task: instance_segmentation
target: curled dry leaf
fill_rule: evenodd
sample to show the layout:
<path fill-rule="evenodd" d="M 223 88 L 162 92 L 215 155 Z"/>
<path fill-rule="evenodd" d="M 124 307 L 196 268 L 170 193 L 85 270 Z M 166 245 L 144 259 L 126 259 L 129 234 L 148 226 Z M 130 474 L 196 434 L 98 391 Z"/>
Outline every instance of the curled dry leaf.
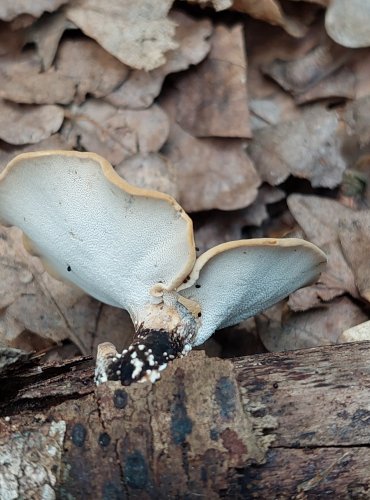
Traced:
<path fill-rule="evenodd" d="M 122 107 L 132 109 L 148 108 L 159 94 L 164 80 L 168 74 L 185 70 L 191 65 L 195 65 L 202 61 L 209 51 L 210 45 L 208 39 L 212 32 L 212 27 L 211 23 L 208 19 L 196 20 L 181 12 L 175 12 L 170 13 L 170 19 L 176 23 L 176 28 L 175 41 L 179 44 L 177 48 L 166 53 L 166 60 L 165 64 L 158 68 L 151 71 L 137 70 L 133 70 L 123 84 L 110 94 L 106 99 L 111 104 Z"/>
<path fill-rule="evenodd" d="M 370 303 L 370 210 L 365 210 L 356 213 L 350 214 L 345 218 L 339 222 L 338 232 L 341 245 L 346 260 L 350 266 L 355 278 L 356 285 L 361 296 Z"/>
<path fill-rule="evenodd" d="M 60 74 L 53 69 L 49 69 L 48 71 L 43 73 L 33 72 L 17 72 L 11 75 L 5 75 L 0 70 L 0 97 L 20 104 L 52 104 L 56 103 L 63 104 L 67 104 L 71 102 L 75 94 L 75 83 L 70 79 Z"/>
<path fill-rule="evenodd" d="M 303 94 L 314 87 L 319 83 L 341 67 L 349 58 L 350 54 L 348 50 L 336 44 L 329 39 L 325 39 L 318 45 L 304 56 L 290 60 L 277 59 L 263 68 L 264 73 L 273 79 L 287 91 L 296 96 Z"/>
<path fill-rule="evenodd" d="M 198 67 L 182 76 L 175 84 L 178 90 L 176 119 L 182 128 L 196 137 L 231 137 L 248 138 L 252 136 L 249 125 L 249 117 L 246 75 L 246 58 L 244 48 L 244 37 L 242 25 L 236 25 L 230 28 L 220 25 L 215 28 L 211 41 L 211 50 L 206 60 Z M 207 89 L 206 94 L 203 89 Z"/>
<path fill-rule="evenodd" d="M 334 98 L 347 99 L 354 99 L 356 95 L 356 76 L 349 67 L 343 67 L 332 74 L 313 87 L 295 97 L 296 104 L 306 104 L 306 103 L 322 99 Z"/>
<path fill-rule="evenodd" d="M 62 108 L 54 105 L 45 105 L 41 106 L 23 105 L 23 106 L 8 102 L 0 101 L 0 138 L 10 144 L 19 145 L 39 142 L 48 137 L 59 130 L 64 120 L 64 113 Z"/>
<path fill-rule="evenodd" d="M 332 188 L 338 185 L 341 181 L 346 164 L 342 154 L 342 141 L 339 117 L 335 111 L 329 111 L 320 107 L 311 107 L 303 112 L 299 118 L 283 123 L 257 130 L 249 149 L 251 156 L 262 179 L 272 185 L 280 184 L 291 174 L 297 177 L 309 179 L 313 187 L 327 187 Z"/>
<path fill-rule="evenodd" d="M 14 147 L 9 145 L 5 143 L 0 144 L 0 173 L 13 158 L 19 154 L 33 151 L 54 150 L 66 150 L 71 149 L 71 145 L 66 142 L 63 137 L 59 134 L 54 134 L 48 138 L 41 141 L 37 143 L 25 146 L 18 147 Z"/>
<path fill-rule="evenodd" d="M 14 347 L 18 347 L 18 342 L 24 342 L 24 333 L 29 332 L 44 339 L 55 342 L 70 338 L 85 352 L 87 351 L 83 343 L 81 334 L 85 331 L 93 329 L 97 310 L 95 305 L 91 306 L 92 298 L 86 301 L 84 293 L 55 280 L 47 274 L 39 260 L 29 255 L 23 247 L 21 232 L 16 228 L 6 229 L 0 225 L 0 270 L 2 278 L 0 282 L 0 337 L 3 342 Z M 28 349 L 32 350 L 34 346 L 30 345 Z"/>
<path fill-rule="evenodd" d="M 212 5 L 215 10 L 218 11 L 225 10 L 231 8 L 239 12 L 245 13 L 255 18 L 283 28 L 291 35 L 297 37 L 303 36 L 307 30 L 306 26 L 299 21 L 288 16 L 284 13 L 278 0 L 187 0 L 192 3 L 197 3 L 204 6 Z"/>
<path fill-rule="evenodd" d="M 24 43 L 34 43 L 36 47 L 38 55 L 41 59 L 42 69 L 45 71 L 49 69 L 53 62 L 62 36 L 65 30 L 75 28 L 75 26 L 69 21 L 66 18 L 62 10 L 51 14 L 47 14 L 43 16 L 30 26 L 26 31 L 24 37 Z"/>
<path fill-rule="evenodd" d="M 172 123 L 168 140 L 163 148 L 162 152 L 176 167 L 179 191 L 179 201 L 186 211 L 192 212 L 217 208 L 223 210 L 234 210 L 248 206 L 255 200 L 260 180 L 251 161 L 247 155 L 243 141 L 236 139 L 212 138 L 196 138 L 186 132 L 176 123 Z M 224 165 L 228 166 L 227 171 Z"/>
<path fill-rule="evenodd" d="M 179 194 L 179 201 L 186 211 L 190 212 L 214 209 L 229 210 L 234 210 L 248 206 L 256 199 L 260 179 L 253 165 L 246 152 L 246 143 L 240 139 L 214 138 L 196 138 L 184 131 L 176 122 L 176 115 L 177 111 L 176 102 L 177 96 L 176 92 L 169 88 L 166 93 L 161 96 L 160 103 L 170 119 L 170 131 L 168 139 L 161 152 L 172 162 L 176 169 Z M 224 170 L 227 164 L 228 169 Z"/>
<path fill-rule="evenodd" d="M 5 21 L 9 21 L 22 14 L 28 14 L 36 18 L 40 17 L 44 12 L 52 12 L 56 10 L 63 4 L 67 3 L 68 0 L 34 0 L 30 2 L 29 0 L 2 0 L 0 3 L 0 19 Z"/>
<path fill-rule="evenodd" d="M 145 154 L 158 151 L 166 140 L 169 132 L 169 124 L 167 116 L 161 108 L 156 105 L 144 110 L 129 110 L 117 109 L 108 103 L 92 99 L 87 101 L 81 107 L 75 107 L 70 116 L 70 123 L 64 127 L 63 134 L 69 142 L 78 137 L 79 145 L 89 151 L 96 152 L 109 160 L 112 164 L 117 165 L 125 159 L 138 153 Z"/>
<path fill-rule="evenodd" d="M 94 39 L 105 49 L 122 62 L 133 68 L 151 70 L 164 64 L 166 60 L 165 53 L 169 50 L 177 48 L 177 44 L 174 40 L 175 30 L 175 24 L 166 17 L 174 0 L 157 0 L 154 6 L 152 0 L 137 0 L 133 3 L 128 1 L 114 0 L 103 3 L 99 0 L 76 0 L 65 8 L 66 17 L 78 26 L 85 34 Z"/>
<path fill-rule="evenodd" d="M 258 191 L 257 199 L 249 207 L 236 211 L 216 211 L 203 213 L 195 215 L 195 239 L 197 247 L 201 253 L 219 244 L 229 241 L 241 239 L 243 227 L 248 226 L 259 226 L 268 218 L 267 205 L 280 201 L 285 198 L 285 193 L 279 189 L 264 185 Z"/>
<path fill-rule="evenodd" d="M 319 305 L 347 292 L 351 294 L 354 298 L 358 298 L 358 294 L 353 273 L 342 253 L 338 235 L 338 228 L 342 220 L 352 216 L 354 212 L 348 208 L 335 201 L 315 196 L 296 195 L 289 196 L 288 201 L 289 209 L 309 240 L 324 250 L 328 258 L 328 263 L 317 284 L 302 289 L 290 295 L 289 305 L 292 310 L 305 310 Z"/>
<path fill-rule="evenodd" d="M 169 194 L 177 199 L 179 195 L 177 184 L 177 176 L 175 168 L 169 160 L 158 154 L 153 153 L 144 155 L 140 154 L 134 155 L 120 163 L 115 170 L 120 175 L 131 184 L 140 187 L 160 191 Z"/>
<path fill-rule="evenodd" d="M 369 28 L 370 22 L 370 0 L 351 0 L 350 2 L 346 0 L 332 0 L 329 5 L 326 13 L 325 22 L 325 26 L 329 36 L 338 43 L 346 47 L 355 48 L 370 46 L 370 32 Z"/>
<path fill-rule="evenodd" d="M 370 321 L 366 321 L 364 322 L 349 328 L 342 332 L 338 339 L 339 343 L 351 342 L 355 342 L 370 341 Z"/>
<path fill-rule="evenodd" d="M 66 339 L 72 340 L 84 354 L 90 354 L 99 342 L 103 340 L 117 341 L 119 345 L 126 345 L 132 337 L 133 327 L 126 311 L 103 305 L 76 288 L 56 280 L 47 273 L 38 258 L 32 256 L 24 249 L 21 231 L 15 228 L 7 229 L 0 225 L 0 274 L 2 278 L 0 282 L 0 344 L 23 348 L 29 351 L 43 349 L 53 343 Z"/>
<path fill-rule="evenodd" d="M 345 330 L 366 321 L 367 317 L 358 306 L 353 303 L 348 297 L 343 297 L 335 300 L 327 307 L 299 313 L 289 313 L 284 308 L 284 304 L 279 304 L 275 306 L 256 318 L 257 329 L 263 343 L 268 350 L 273 352 L 331 345 L 342 343 L 344 339 L 341 333 Z"/>
<path fill-rule="evenodd" d="M 64 40 L 59 47 L 56 66 L 44 72 L 41 72 L 41 64 L 34 54 L 23 54 L 15 58 L 0 61 L 0 97 L 22 104 L 69 104 L 77 95 L 77 101 L 83 101 L 87 93 L 97 97 L 105 96 L 121 83 L 128 74 L 128 68 L 108 53 L 92 40 L 84 39 Z"/>
<path fill-rule="evenodd" d="M 295 37 L 303 37 L 307 31 L 307 27 L 300 21 L 286 15 L 281 7 L 279 1 L 275 0 L 234 0 L 232 8 L 237 11 L 245 13 L 257 19 L 268 22 L 268 23 L 282 27 L 286 32 Z"/>
<path fill-rule="evenodd" d="M 56 61 L 57 73 L 60 78 L 68 78 L 76 89 L 77 99 L 80 102 L 84 101 L 87 93 L 95 97 L 102 97 L 110 93 L 124 81 L 129 72 L 129 68 L 103 49 L 96 43 L 92 40 L 84 39 L 74 39 L 70 40 L 64 40 L 59 47 Z"/>
<path fill-rule="evenodd" d="M 210 5 L 217 11 L 219 11 L 227 9 L 231 7 L 233 2 L 233 0 L 186 0 L 190 3 L 196 3 L 203 7 L 206 7 Z"/>

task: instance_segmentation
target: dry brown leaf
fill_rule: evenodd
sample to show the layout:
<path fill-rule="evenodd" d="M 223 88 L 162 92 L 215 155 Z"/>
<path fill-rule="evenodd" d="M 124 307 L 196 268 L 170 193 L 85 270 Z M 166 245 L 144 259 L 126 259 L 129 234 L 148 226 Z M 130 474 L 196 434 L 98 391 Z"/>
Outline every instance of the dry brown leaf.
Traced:
<path fill-rule="evenodd" d="M 119 345 L 126 346 L 132 337 L 133 327 L 127 312 L 119 309 L 104 305 L 93 299 L 80 290 L 56 280 L 45 271 L 39 259 L 28 254 L 23 246 L 21 230 L 14 228 L 7 228 L 0 226 L 0 314 L 0 344 L 31 350 L 42 350 L 61 340 L 68 339 L 72 340 L 84 354 L 91 354 L 99 342 L 114 341 Z"/>
<path fill-rule="evenodd" d="M 36 52 L 32 50 L 29 50 L 24 53 L 10 54 L 0 58 L 0 97 L 17 103 L 28 104 L 49 104 L 60 103 L 64 104 L 68 103 L 72 100 L 75 93 L 74 82 L 70 79 L 56 73 L 54 69 L 51 69 L 46 72 L 41 72 L 41 64 Z"/>
<path fill-rule="evenodd" d="M 169 160 L 158 154 L 153 153 L 144 155 L 140 154 L 134 155 L 117 165 L 115 169 L 119 175 L 120 175 L 131 184 L 140 187 L 159 191 L 172 195 L 176 200 L 179 196 L 177 182 L 177 176 L 175 168 Z"/>
<path fill-rule="evenodd" d="M 66 17 L 78 26 L 85 34 L 94 39 L 106 50 L 122 62 L 133 68 L 151 70 L 164 64 L 166 60 L 165 53 L 169 50 L 177 48 L 177 44 L 174 40 L 175 30 L 175 24 L 166 17 L 174 0 L 157 0 L 154 5 L 151 0 L 138 0 L 134 2 L 127 0 L 113 0 L 103 3 L 99 0 L 77 0 L 65 8 Z"/>
<path fill-rule="evenodd" d="M 364 322 L 367 318 L 366 314 L 347 297 L 342 297 L 330 303 L 327 307 L 299 313 L 287 313 L 283 305 L 279 304 L 275 306 L 256 318 L 257 329 L 263 343 L 268 350 L 274 352 L 307 348 L 338 344 L 344 340 L 341 335 L 344 330 Z"/>
<path fill-rule="evenodd" d="M 69 0 L 31 0 L 33 1 L 25 0 L 2 0 L 0 3 L 0 19 L 2 20 L 9 21 L 22 14 L 28 14 L 36 18 L 40 17 L 44 12 L 52 12 L 58 9 L 61 5 L 66 3 Z"/>
<path fill-rule="evenodd" d="M 70 337 L 84 352 L 88 352 L 83 341 L 83 333 L 94 328 L 98 308 L 93 303 L 93 299 L 86 299 L 85 293 L 54 280 L 45 272 L 41 263 L 38 259 L 29 255 L 23 247 L 21 231 L 15 228 L 7 229 L 0 225 L 0 274 L 2 278 L 0 282 L 0 338 L 8 345 L 18 348 L 18 341 L 24 341 L 24 333 L 28 332 L 55 343 Z M 29 349 L 35 348 L 30 345 Z"/>
<path fill-rule="evenodd" d="M 338 43 L 346 47 L 355 48 L 370 46 L 370 32 L 369 28 L 370 22 L 370 0 L 332 0 L 329 5 L 326 13 L 325 22 L 325 26 L 329 36 Z"/>
<path fill-rule="evenodd" d="M 259 20 L 265 21 L 273 25 L 279 26 L 286 30 L 286 32 L 295 37 L 301 37 L 306 33 L 307 29 L 305 25 L 299 21 L 288 16 L 284 13 L 278 0 L 187 0 L 191 3 L 197 3 L 203 6 L 212 5 L 215 10 L 218 11 L 225 10 L 231 8 L 234 10 L 247 14 Z M 318 4 L 326 0 L 318 0 Z"/>
<path fill-rule="evenodd" d="M 338 229 L 339 238 L 346 261 L 348 262 L 355 277 L 356 285 L 361 296 L 370 303 L 370 210 L 366 210 L 348 215 L 347 217 L 340 221 Z"/>
<path fill-rule="evenodd" d="M 176 169 L 180 197 L 179 201 L 188 212 L 216 209 L 227 210 L 236 210 L 250 205 L 256 198 L 260 179 L 255 170 L 253 165 L 246 152 L 246 143 L 239 139 L 215 138 L 196 138 L 184 131 L 176 122 L 176 103 L 177 93 L 168 87 L 166 94 L 162 94 L 159 102 L 169 117 L 171 123 L 169 137 L 161 152 L 170 159 Z M 225 165 L 229 166 L 227 171 Z"/>
<path fill-rule="evenodd" d="M 53 69 L 43 73 L 33 72 L 17 72 L 13 74 L 4 74 L 0 69 L 0 97 L 20 104 L 67 104 L 71 102 L 75 94 L 75 82 L 69 78 L 60 74 Z"/>
<path fill-rule="evenodd" d="M 117 165 L 126 159 L 138 153 L 145 154 L 158 151 L 166 140 L 169 132 L 169 124 L 167 116 L 160 107 L 156 105 L 144 110 L 129 110 L 117 109 L 108 103 L 95 99 L 90 99 L 79 107 L 75 107 L 70 116 L 70 121 L 63 129 L 62 133 L 68 142 L 73 142 L 77 137 L 79 145 L 88 151 L 96 152 L 110 161 L 113 165 Z"/>
<path fill-rule="evenodd" d="M 248 206 L 255 200 L 260 180 L 245 150 L 245 144 L 239 139 L 209 138 L 197 139 L 186 132 L 178 125 L 172 122 L 168 139 L 162 151 L 165 156 L 170 159 L 176 168 L 177 172 L 180 202 L 186 211 L 192 212 L 217 208 L 223 210 L 234 210 Z"/>
<path fill-rule="evenodd" d="M 10 23 L 1 23 L 0 36 L 0 57 L 9 54 L 18 54 L 22 47 L 24 43 L 24 34 L 23 30 L 14 31 L 11 27 Z"/>
<path fill-rule="evenodd" d="M 17 103 L 28 104 L 69 104 L 76 97 L 78 102 L 83 101 L 87 93 L 97 97 L 105 96 L 121 83 L 128 74 L 128 68 L 108 53 L 92 40 L 84 39 L 64 40 L 59 47 L 56 66 L 42 73 L 40 61 L 33 52 L 13 57 L 5 57 L 0 60 L 0 97 Z"/>
<path fill-rule="evenodd" d="M 0 173 L 13 158 L 19 154 L 24 153 L 35 151 L 52 150 L 67 150 L 72 149 L 72 146 L 65 141 L 63 137 L 59 134 L 55 134 L 44 140 L 40 142 L 30 145 L 18 147 L 13 147 L 8 145 L 4 143 L 0 143 Z"/>
<path fill-rule="evenodd" d="M 95 97 L 104 97 L 120 85 L 125 79 L 129 72 L 129 68 L 107 52 L 92 40 L 84 39 L 74 39 L 70 40 L 65 40 L 60 44 L 56 60 L 57 73 L 60 78 L 66 78 L 70 80 L 76 88 L 77 100 L 81 103 L 85 98 L 87 93 Z"/>
<path fill-rule="evenodd" d="M 206 7 L 210 5 L 217 11 L 225 10 L 231 7 L 233 2 L 233 0 L 185 0 L 191 3 L 196 3 L 203 7 Z"/>
<path fill-rule="evenodd" d="M 340 68 L 350 58 L 350 52 L 342 47 L 334 43 L 330 40 L 326 39 L 302 57 L 296 58 L 292 60 L 287 60 L 277 59 L 263 68 L 264 73 L 273 79 L 287 91 L 296 96 L 306 92 Z"/>
<path fill-rule="evenodd" d="M 248 90 L 250 98 L 251 126 L 253 131 L 279 122 L 288 121 L 299 117 L 301 112 L 291 96 L 276 85 L 274 81 L 264 75 L 261 68 L 269 67 L 276 59 L 287 60 L 293 60 L 302 58 L 319 44 L 322 34 L 318 26 L 313 27 L 304 38 L 298 40 L 291 37 L 281 30 L 276 29 L 269 25 L 250 20 L 246 32 L 246 51 L 248 55 Z"/>
<path fill-rule="evenodd" d="M 339 117 L 335 111 L 328 111 L 324 108 L 318 107 L 310 107 L 302 113 L 300 118 L 257 130 L 249 149 L 250 154 L 262 179 L 272 185 L 280 184 L 287 179 L 290 174 L 300 178 L 309 179 L 313 187 L 328 187 L 332 188 L 338 185 L 341 181 L 346 164 L 342 151 L 342 141 Z"/>
<path fill-rule="evenodd" d="M 267 205 L 282 200 L 285 196 L 284 192 L 276 188 L 265 185 L 260 188 L 256 199 L 249 207 L 236 211 L 215 211 L 198 214 L 194 214 L 195 236 L 196 245 L 201 254 L 212 247 L 225 242 L 235 240 L 242 238 L 242 231 L 244 226 L 259 226 L 268 218 Z"/>
<path fill-rule="evenodd" d="M 71 22 L 67 20 L 63 12 L 56 12 L 48 15 L 44 15 L 29 27 L 24 36 L 24 43 L 34 43 L 37 49 L 37 52 L 41 60 L 42 68 L 45 71 L 51 67 L 59 45 L 60 40 L 65 30 L 75 28 L 75 27 Z"/>
<path fill-rule="evenodd" d="M 305 310 L 318 305 L 344 293 L 349 292 L 354 298 L 358 298 L 358 294 L 353 273 L 342 253 L 338 235 L 338 226 L 342 220 L 352 216 L 354 212 L 348 208 L 335 201 L 316 196 L 296 195 L 289 196 L 288 202 L 289 209 L 309 240 L 324 250 L 328 258 L 328 263 L 317 284 L 304 288 L 293 293 L 289 299 L 289 307 L 294 310 Z"/>
<path fill-rule="evenodd" d="M 166 53 L 166 60 L 165 64 L 158 68 L 151 71 L 137 70 L 133 70 L 123 84 L 108 96 L 106 100 L 112 104 L 121 107 L 132 109 L 148 108 L 159 94 L 164 80 L 168 74 L 185 70 L 191 65 L 195 65 L 202 61 L 209 51 L 210 45 L 208 39 L 212 32 L 212 27 L 211 23 L 208 19 L 196 20 L 181 12 L 175 12 L 170 13 L 170 19 L 176 23 L 176 29 L 175 40 L 178 44 L 178 48 L 170 51 Z"/>
<path fill-rule="evenodd" d="M 176 86 L 178 90 L 176 119 L 182 128 L 196 137 L 230 137 L 247 138 L 251 137 L 249 122 L 249 117 L 247 87 L 247 72 L 243 38 L 243 25 L 235 25 L 231 29 L 218 24 L 215 29 L 211 39 L 211 50 L 206 60 L 199 66 L 188 72 L 177 81 Z"/>
<path fill-rule="evenodd" d="M 296 104 L 304 104 L 322 99 L 334 98 L 345 99 L 354 99 L 356 96 L 356 76 L 349 67 L 343 67 L 313 87 L 295 97 Z"/>
<path fill-rule="evenodd" d="M 351 342 L 355 342 L 370 341 L 370 321 L 366 321 L 343 331 L 339 338 L 338 337 L 338 342 L 342 343 Z"/>
<path fill-rule="evenodd" d="M 0 138 L 10 144 L 19 145 L 39 142 L 48 137 L 59 130 L 64 120 L 64 113 L 62 108 L 54 105 L 45 105 L 41 106 L 23 105 L 23 106 L 8 102 L 0 101 Z"/>
<path fill-rule="evenodd" d="M 295 37 L 303 37 L 307 31 L 307 27 L 301 22 L 286 15 L 282 9 L 280 3 L 276 0 L 234 0 L 232 9 L 248 14 L 257 19 L 268 22 L 270 24 L 279 26 L 286 30 L 286 32 Z"/>
<path fill-rule="evenodd" d="M 131 319 L 127 311 L 109 306 L 104 304 L 100 304 L 99 316 L 96 325 L 96 331 L 89 336 L 91 343 L 90 351 L 94 357 L 96 356 L 97 348 L 100 343 L 106 342 L 110 342 L 115 346 L 119 352 L 128 347 L 131 343 L 133 339 L 135 330 Z"/>

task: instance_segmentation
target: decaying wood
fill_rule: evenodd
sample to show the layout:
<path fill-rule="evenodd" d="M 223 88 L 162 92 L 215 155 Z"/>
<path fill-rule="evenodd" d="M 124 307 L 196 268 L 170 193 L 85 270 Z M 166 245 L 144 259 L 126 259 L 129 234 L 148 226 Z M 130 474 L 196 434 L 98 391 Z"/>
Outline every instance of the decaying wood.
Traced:
<path fill-rule="evenodd" d="M 370 498 L 370 394 L 370 343 L 360 343 L 274 354 L 255 355 L 231 361 L 205 357 L 202 352 L 194 352 L 188 357 L 173 363 L 155 385 L 137 384 L 124 388 L 117 383 L 104 384 L 96 388 L 93 383 L 93 363 L 89 357 L 41 367 L 33 365 L 11 371 L 1 380 L 0 405 L 0 495 L 1 499 L 24 498 L 101 498 L 108 499 L 141 498 L 190 498 L 194 496 L 209 498 Z"/>

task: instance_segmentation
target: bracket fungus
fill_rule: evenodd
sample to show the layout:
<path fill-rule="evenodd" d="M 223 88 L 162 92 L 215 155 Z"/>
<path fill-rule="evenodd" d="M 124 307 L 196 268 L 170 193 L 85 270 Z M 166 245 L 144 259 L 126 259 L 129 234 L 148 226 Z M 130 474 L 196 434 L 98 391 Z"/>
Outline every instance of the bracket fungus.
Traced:
<path fill-rule="evenodd" d="M 95 154 L 70 151 L 45 151 L 22 154 L 11 161 L 0 176 L 0 219 L 2 223 L 22 228 L 26 249 L 41 258 L 47 270 L 53 275 L 76 285 L 99 301 L 128 310 L 135 327 L 135 336 L 129 348 L 120 353 L 109 343 L 100 344 L 96 365 L 96 383 L 119 379 L 124 385 L 137 381 L 156 381 L 170 360 L 187 354 L 193 347 L 201 344 L 218 329 L 235 324 L 261 311 L 317 278 L 326 262 L 325 254 L 311 243 L 298 239 L 261 239 L 232 241 L 212 248 L 197 259 L 191 219 L 170 195 L 135 187 L 122 180 L 106 160 Z"/>

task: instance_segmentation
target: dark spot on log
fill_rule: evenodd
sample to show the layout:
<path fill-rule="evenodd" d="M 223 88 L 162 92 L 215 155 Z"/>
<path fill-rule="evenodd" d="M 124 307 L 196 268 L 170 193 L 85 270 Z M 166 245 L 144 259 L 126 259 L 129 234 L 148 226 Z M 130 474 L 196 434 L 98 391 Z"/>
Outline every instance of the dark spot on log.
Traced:
<path fill-rule="evenodd" d="M 304 432 L 306 433 L 301 433 L 299 436 L 299 440 L 305 440 L 312 441 L 312 440 L 316 435 L 316 433 L 314 432 Z"/>
<path fill-rule="evenodd" d="M 266 382 L 258 379 L 254 379 L 250 384 L 248 388 L 250 392 L 262 392 L 264 389 L 266 385 Z"/>
<path fill-rule="evenodd" d="M 86 428 L 80 423 L 78 423 L 73 426 L 72 433 L 72 441 L 74 445 L 81 448 L 84 444 L 86 438 L 87 432 Z"/>
<path fill-rule="evenodd" d="M 108 481 L 103 484 L 102 493 L 102 500 L 121 500 L 124 498 L 123 493 L 115 484 L 109 481 Z"/>
<path fill-rule="evenodd" d="M 339 412 L 338 411 L 337 416 L 340 418 L 342 418 L 346 420 L 349 419 L 350 415 L 348 411 L 344 410 Z"/>
<path fill-rule="evenodd" d="M 197 285 L 196 283 L 195 288 L 199 288 L 202 286 L 198 284 Z"/>
<path fill-rule="evenodd" d="M 198 312 L 197 316 L 200 317 L 201 317 L 202 313 L 200 312 Z"/>
<path fill-rule="evenodd" d="M 144 489 L 148 482 L 148 468 L 145 460 L 143 456 L 140 451 L 136 450 L 128 455 L 126 461 L 124 468 L 124 475 L 127 485 L 135 489 Z"/>
<path fill-rule="evenodd" d="M 279 386 L 277 382 L 276 381 L 273 385 L 274 390 L 275 389 L 278 389 Z"/>
<path fill-rule="evenodd" d="M 210 432 L 210 439 L 214 441 L 217 441 L 219 438 L 219 434 L 217 430 L 218 429 L 211 429 Z"/>
<path fill-rule="evenodd" d="M 200 475 L 202 482 L 207 483 L 208 477 L 208 473 L 206 467 L 202 466 L 201 468 Z"/>
<path fill-rule="evenodd" d="M 127 406 L 128 398 L 127 394 L 124 390 L 118 389 L 114 392 L 113 400 L 115 408 L 119 409 L 123 409 Z"/>
<path fill-rule="evenodd" d="M 172 403 L 171 410 L 171 433 L 173 442 L 177 445 L 185 442 L 186 436 L 192 432 L 192 420 L 188 417 L 185 402 L 185 392 L 183 388 L 179 388 L 179 392 L 175 396 L 174 402 Z"/>
<path fill-rule="evenodd" d="M 254 411 L 251 411 L 252 416 L 257 418 L 261 418 L 267 415 L 267 410 L 261 408 Z"/>
<path fill-rule="evenodd" d="M 101 447 L 107 447 L 110 443 L 111 439 L 108 433 L 104 432 L 99 435 L 98 442 Z"/>
<path fill-rule="evenodd" d="M 352 417 L 351 421 L 352 421 L 351 425 L 354 426 L 359 426 L 364 427 L 370 425 L 370 411 L 368 410 L 363 409 L 359 409 L 357 410 L 356 410 Z"/>
<path fill-rule="evenodd" d="M 70 272 L 72 271 L 70 270 L 72 270 L 70 265 L 67 266 L 67 271 Z"/>
<path fill-rule="evenodd" d="M 216 385 L 215 394 L 216 400 L 219 406 L 221 418 L 224 420 L 228 420 L 232 419 L 235 413 L 236 409 L 236 402 L 235 404 L 236 393 L 234 384 L 230 378 L 226 377 L 221 377 L 218 381 Z"/>

